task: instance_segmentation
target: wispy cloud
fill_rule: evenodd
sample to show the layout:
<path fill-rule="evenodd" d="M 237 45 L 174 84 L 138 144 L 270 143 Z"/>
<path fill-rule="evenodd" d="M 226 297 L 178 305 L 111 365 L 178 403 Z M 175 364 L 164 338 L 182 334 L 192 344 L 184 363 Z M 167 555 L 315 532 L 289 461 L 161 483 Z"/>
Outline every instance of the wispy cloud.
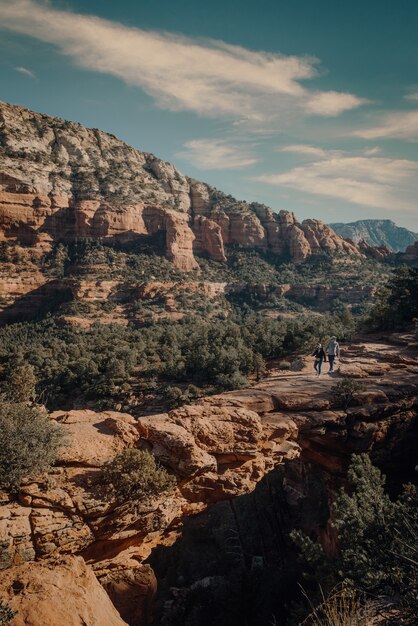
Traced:
<path fill-rule="evenodd" d="M 405 99 L 409 101 L 418 102 L 418 92 L 413 92 L 415 93 L 410 93 L 404 96 Z"/>
<path fill-rule="evenodd" d="M 379 116 L 377 124 L 361 129 L 355 130 L 352 135 L 366 139 L 403 139 L 409 141 L 418 141 L 418 110 L 412 111 L 399 111 Z"/>
<path fill-rule="evenodd" d="M 380 157 L 352 156 L 347 155 L 338 157 L 331 157 L 293 168 L 285 172 L 256 177 L 258 181 L 281 187 L 287 187 L 308 193 L 323 196 L 328 196 L 360 205 L 392 210 L 416 211 L 417 207 L 418 185 L 418 162 L 404 159 L 392 159 Z"/>
<path fill-rule="evenodd" d="M 338 157 L 342 157 L 348 153 L 343 150 L 327 149 L 316 146 L 304 144 L 290 144 L 288 145 L 282 145 L 277 148 L 279 152 L 292 153 L 298 155 L 303 156 L 317 160 L 334 158 Z M 367 147 L 358 151 L 357 156 L 372 156 L 381 152 L 381 148 L 376 146 L 372 147 Z"/>
<path fill-rule="evenodd" d="M 327 92 L 316 92 L 307 99 L 306 110 L 312 114 L 324 116 L 336 116 L 347 110 L 357 108 L 362 105 L 370 102 L 368 99 L 360 98 L 352 94 L 333 91 L 329 91 Z"/>
<path fill-rule="evenodd" d="M 203 170 L 214 169 L 237 169 L 250 166 L 256 163 L 257 159 L 249 153 L 249 151 L 241 146 L 229 144 L 222 140 L 202 139 L 189 140 L 184 145 L 184 150 L 180 151 L 177 156 L 188 161 L 198 168 Z"/>
<path fill-rule="evenodd" d="M 36 75 L 30 70 L 24 67 L 20 66 L 14 68 L 17 72 L 22 74 L 30 78 L 35 79 L 36 79 Z"/>
<path fill-rule="evenodd" d="M 202 115 L 259 121 L 272 118 L 281 120 L 283 109 L 305 115 L 322 115 L 333 116 L 362 105 L 365 100 L 353 94 L 330 91 L 319 92 L 307 89 L 301 82 L 317 76 L 318 59 L 304 56 L 291 56 L 253 51 L 219 41 L 194 39 L 163 32 L 145 31 L 93 16 L 83 15 L 55 9 L 49 4 L 41 4 L 31 0 L 16 0 L 0 4 L 0 21 L 3 28 L 31 36 L 54 45 L 81 67 L 116 76 L 128 83 L 140 87 L 155 99 L 158 105 L 167 109 L 192 111 Z"/>
<path fill-rule="evenodd" d="M 303 144 L 290 144 L 288 145 L 283 145 L 278 148 L 278 151 L 311 157 L 320 158 L 325 158 L 328 154 L 326 150 L 315 146 Z"/>

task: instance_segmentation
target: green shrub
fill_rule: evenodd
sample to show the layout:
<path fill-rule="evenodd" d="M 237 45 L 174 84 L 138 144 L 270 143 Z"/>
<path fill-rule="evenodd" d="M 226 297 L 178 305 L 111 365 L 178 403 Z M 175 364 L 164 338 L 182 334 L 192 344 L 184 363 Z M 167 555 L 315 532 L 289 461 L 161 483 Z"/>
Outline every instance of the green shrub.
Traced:
<path fill-rule="evenodd" d="M 180 388 L 176 386 L 167 386 L 164 391 L 164 394 L 169 408 L 176 408 L 183 405 L 189 401 L 189 397 L 186 390 L 185 392 Z"/>
<path fill-rule="evenodd" d="M 292 531 L 291 536 L 301 549 L 305 559 L 310 566 L 317 582 L 327 591 L 340 581 L 374 596 L 389 597 L 393 603 L 416 614 L 418 610 L 418 496 L 416 488 L 410 485 L 406 486 L 397 501 L 392 501 L 384 490 L 385 479 L 377 468 L 373 466 L 368 455 L 354 455 L 348 474 L 348 478 L 351 484 L 350 492 L 341 489 L 333 505 L 334 526 L 338 534 L 338 553 L 334 556 L 326 556 L 320 545 L 299 531 Z"/>
<path fill-rule="evenodd" d="M 188 394 L 191 399 L 195 399 L 199 398 L 202 394 L 201 389 L 198 387 L 192 384 L 188 386 L 187 390 Z"/>
<path fill-rule="evenodd" d="M 6 625 L 10 623 L 10 621 L 14 618 L 17 613 L 17 612 L 12 610 L 7 604 L 7 603 L 0 599 L 0 626 Z"/>
<path fill-rule="evenodd" d="M 176 386 L 168 385 L 164 390 L 164 394 L 167 404 L 170 409 L 179 407 L 185 404 L 190 403 L 201 395 L 200 389 L 194 385 L 190 385 L 184 390 Z"/>
<path fill-rule="evenodd" d="M 23 403 L 18 404 L 4 403 L 0 405 L 0 488 L 11 490 L 17 489 L 23 479 L 31 477 L 47 469 L 55 460 L 58 451 L 63 442 L 63 432 L 61 428 L 49 420 L 48 416 L 37 407 L 30 407 Z"/>
<path fill-rule="evenodd" d="M 218 387 L 224 390 L 232 390 L 246 388 L 244 387 L 248 386 L 248 381 L 246 377 L 242 375 L 238 370 L 230 374 L 220 374 L 216 377 L 215 382 Z"/>
<path fill-rule="evenodd" d="M 304 363 L 302 359 L 300 358 L 295 358 L 290 364 L 290 368 L 288 368 L 292 371 L 302 371 L 304 368 Z"/>
<path fill-rule="evenodd" d="M 279 362 L 278 366 L 280 370 L 290 370 L 291 366 L 291 362 L 287 360 L 283 360 Z"/>
<path fill-rule="evenodd" d="M 378 292 L 375 303 L 370 312 L 369 316 L 366 321 L 366 325 L 372 329 L 393 329 L 400 328 L 413 322 L 414 318 L 418 318 L 418 267 L 413 267 L 401 266 L 396 271 L 385 287 Z"/>
<path fill-rule="evenodd" d="M 33 366 L 26 364 L 20 366 L 12 367 L 8 374 L 4 385 L 6 400 L 12 403 L 25 403 L 34 401 L 36 394 L 36 379 Z"/>
<path fill-rule="evenodd" d="M 148 497 L 158 495 L 175 487 L 176 483 L 175 477 L 168 473 L 166 469 L 158 465 L 153 455 L 146 451 L 135 449 L 126 449 L 109 461 L 103 466 L 103 481 L 111 487 L 111 494 L 118 502 L 125 502 L 129 500 L 141 500 Z"/>
<path fill-rule="evenodd" d="M 366 390 L 366 384 L 351 377 L 345 377 L 330 388 L 333 396 L 334 403 L 339 406 L 342 406 L 346 410 L 354 399 L 356 394 Z"/>

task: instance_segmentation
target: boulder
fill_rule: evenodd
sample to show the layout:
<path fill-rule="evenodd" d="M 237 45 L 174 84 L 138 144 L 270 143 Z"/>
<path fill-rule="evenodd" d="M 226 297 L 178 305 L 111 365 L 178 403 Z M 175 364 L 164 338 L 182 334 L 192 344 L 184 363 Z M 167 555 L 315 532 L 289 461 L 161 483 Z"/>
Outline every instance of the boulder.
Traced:
<path fill-rule="evenodd" d="M 17 614 L 12 621 L 13 626 L 83 626 L 127 626 L 123 620 L 91 569 L 80 556 L 64 557 L 59 563 L 55 561 L 43 561 L 36 563 L 26 563 L 0 572 L 0 585 L 2 597 Z"/>
<path fill-rule="evenodd" d="M 57 462 L 63 464 L 68 463 L 94 467 L 99 467 L 127 447 L 134 447 L 139 439 L 139 435 L 134 418 L 127 414 L 110 411 L 106 411 L 99 413 L 88 410 L 75 410 L 67 412 L 57 411 L 51 414 L 51 418 L 58 423 L 65 429 L 67 436 L 66 444 L 61 448 Z"/>

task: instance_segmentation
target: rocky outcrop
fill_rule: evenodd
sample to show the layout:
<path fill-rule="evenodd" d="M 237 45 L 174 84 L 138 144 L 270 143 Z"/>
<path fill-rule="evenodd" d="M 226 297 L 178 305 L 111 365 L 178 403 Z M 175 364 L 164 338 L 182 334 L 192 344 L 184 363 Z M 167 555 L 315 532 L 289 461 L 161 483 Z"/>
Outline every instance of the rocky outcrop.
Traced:
<path fill-rule="evenodd" d="M 367 390 L 356 396 L 347 412 L 336 406 L 331 389 L 336 379 L 332 377 L 313 378 L 310 362 L 301 372 L 282 372 L 272 369 L 267 377 L 254 387 L 209 397 L 167 413 L 135 419 L 126 414 L 110 411 L 98 413 L 86 410 L 53 413 L 51 417 L 67 431 L 68 443 L 62 450 L 56 465 L 48 475 L 22 485 L 17 499 L 4 495 L 0 509 L 0 567 L 6 572 L 0 579 L 6 586 L 23 576 L 24 588 L 37 589 L 44 599 L 44 587 L 32 587 L 31 570 L 36 582 L 39 571 L 45 585 L 49 585 L 49 570 L 57 566 L 57 578 L 69 576 L 68 555 L 83 555 L 88 566 L 86 571 L 77 559 L 67 583 L 78 593 L 79 578 L 87 580 L 79 608 L 87 624 L 95 624 L 83 612 L 91 594 L 93 606 L 96 601 L 93 572 L 107 591 L 124 621 L 133 626 L 148 626 L 157 584 L 152 571 L 144 562 L 160 545 L 168 549 L 179 540 L 184 518 L 202 513 L 209 507 L 224 502 L 239 502 L 251 494 L 260 482 L 276 468 L 283 468 L 288 484 L 281 497 L 289 498 L 288 507 L 299 497 L 292 473 L 299 462 L 311 464 L 311 477 L 317 472 L 325 473 L 327 484 L 334 484 L 343 479 L 351 453 L 369 451 L 381 466 L 397 471 L 402 479 L 414 470 L 417 445 L 417 350 L 407 337 L 391 338 L 397 345 L 379 341 L 356 344 L 343 350 L 339 373 L 366 380 Z M 108 499 L 101 471 L 102 463 L 127 447 L 146 448 L 177 477 L 177 489 L 146 501 L 117 504 Z M 27 596 L 11 596 L 14 605 L 23 613 Z M 64 597 L 62 611 L 74 600 L 70 589 Z M 48 624 L 31 617 L 35 626 Z M 32 603 L 36 605 L 37 591 L 32 591 Z M 45 599 L 45 614 L 52 608 Z"/>
<path fill-rule="evenodd" d="M 2 597 L 17 614 L 12 621 L 13 626 L 56 626 L 60 625 L 71 626 L 127 626 L 90 568 L 81 557 L 69 556 L 59 562 L 45 561 L 35 563 L 26 563 L 0 573 L 0 585 Z"/>
<path fill-rule="evenodd" d="M 211 258 L 216 261 L 225 262 L 226 260 L 224 241 L 222 235 L 222 227 L 217 222 L 202 215 L 198 215 L 193 222 L 193 228 L 196 238 L 194 245 L 195 251 L 199 253 L 205 253 Z"/>
<path fill-rule="evenodd" d="M 374 285 L 367 285 L 355 287 L 348 289 L 344 287 L 332 287 L 321 284 L 304 285 L 298 284 L 293 285 L 288 283 L 278 285 L 260 284 L 236 284 L 228 286 L 229 293 L 240 294 L 255 294 L 262 300 L 267 299 L 272 296 L 286 297 L 288 299 L 298 303 L 313 306 L 319 311 L 329 310 L 330 306 L 336 299 L 348 305 L 356 305 L 370 300 L 378 288 Z"/>
<path fill-rule="evenodd" d="M 18 502 L 11 501 L 1 508 L 2 566 L 6 567 L 27 560 L 89 549 L 92 557 L 91 545 L 105 539 L 109 546 L 134 537 L 145 537 L 151 531 L 161 534 L 187 510 L 200 510 L 209 503 L 251 491 L 259 478 L 272 469 L 276 462 L 297 455 L 298 444 L 285 444 L 291 433 L 277 431 L 276 436 L 270 439 L 263 429 L 258 413 L 231 397 L 225 405 L 221 395 L 205 402 L 136 421 L 129 415 L 115 412 L 96 413 L 86 410 L 54 413 L 50 416 L 66 430 L 68 444 L 62 450 L 56 466 L 46 482 L 42 479 L 22 486 Z M 101 465 L 125 448 L 140 446 L 151 450 L 157 459 L 177 475 L 180 482 L 175 492 L 141 504 L 117 506 L 106 497 L 106 487 L 101 484 Z M 139 549 L 142 540 L 136 542 Z"/>
<path fill-rule="evenodd" d="M 50 416 L 67 430 L 68 444 L 62 451 L 56 466 L 48 476 L 21 486 L 18 501 L 5 497 L 0 508 L 0 567 L 10 573 L 12 581 L 24 571 L 25 587 L 36 588 L 38 568 L 25 567 L 26 562 L 47 560 L 44 569 L 49 572 L 51 557 L 67 572 L 67 554 L 83 554 L 124 619 L 131 625 L 146 626 L 149 622 L 156 585 L 153 572 L 142 563 L 156 546 L 175 541 L 181 517 L 204 510 L 209 504 L 252 491 L 261 477 L 279 461 L 297 456 L 300 446 L 290 441 L 286 444 L 291 431 L 279 430 L 271 437 L 264 432 L 259 415 L 232 400 L 225 408 L 221 398 L 195 406 L 182 408 L 163 415 L 142 419 L 137 423 L 128 415 L 112 412 L 97 413 L 85 411 L 56 412 Z M 145 501 L 117 505 L 107 498 L 106 487 L 102 482 L 101 465 L 125 447 L 142 446 L 152 450 L 153 454 L 176 474 L 179 482 L 176 491 Z M 79 578 L 84 581 L 86 598 L 80 600 L 80 609 L 86 624 L 113 624 L 111 612 L 105 622 L 95 622 L 83 613 L 85 604 L 89 601 L 93 616 L 96 599 L 90 588 L 94 579 L 92 571 L 77 573 L 77 567 L 72 569 L 74 578 L 67 581 L 72 588 L 64 598 L 62 610 L 67 611 L 67 603 L 77 602 Z M 25 595 L 11 604 L 25 615 Z M 31 617 L 34 626 L 48 625 L 43 608 L 38 621 Z M 32 604 L 36 606 L 36 592 L 32 590 Z M 6 586 L 10 578 L 8 572 L 3 577 Z M 50 584 L 47 574 L 43 577 L 46 587 Z M 46 592 L 43 587 L 38 588 L 42 598 Z M 45 614 L 53 605 L 45 603 Z"/>
<path fill-rule="evenodd" d="M 264 205 L 240 202 L 203 183 L 188 179 L 172 165 L 129 146 L 112 135 L 74 123 L 36 113 L 16 106 L 0 103 L 0 238 L 15 240 L 43 251 L 55 241 L 87 237 L 94 238 L 127 239 L 165 231 L 167 257 L 180 269 L 190 271 L 198 268 L 194 253 L 203 254 L 223 263 L 226 259 L 225 246 L 234 243 L 249 248 L 256 247 L 283 255 L 296 262 L 301 262 L 311 255 L 322 251 L 361 255 L 357 246 L 336 235 L 330 227 L 314 219 L 298 223 L 293 213 L 282 211 L 277 214 Z"/>
<path fill-rule="evenodd" d="M 372 246 L 367 242 L 362 240 L 358 243 L 358 247 L 365 256 L 373 258 L 379 261 L 384 261 L 389 259 L 393 259 L 395 256 L 388 247 L 383 245 L 379 246 Z"/>
<path fill-rule="evenodd" d="M 167 213 L 165 224 L 166 234 L 166 242 L 167 258 L 180 269 L 188 272 L 199 268 L 198 264 L 193 255 L 193 242 L 195 237 L 187 222 L 174 212 Z"/>
<path fill-rule="evenodd" d="M 183 479 L 178 489 L 186 500 L 196 503 L 211 503 L 251 491 L 259 479 L 285 458 L 289 459 L 298 455 L 299 449 L 297 444 L 288 441 L 289 432 L 276 432 L 277 436 L 269 439 L 256 412 L 226 398 L 220 397 L 194 406 L 184 407 L 164 415 L 142 418 L 139 422 L 139 427 L 143 437 L 150 443 L 153 454 L 165 465 L 169 467 Z"/>
<path fill-rule="evenodd" d="M 359 255 L 360 251 L 354 243 L 338 237 L 329 226 L 317 220 L 306 220 L 299 224 L 293 212 L 281 211 L 276 215 L 269 207 L 255 203 L 249 204 L 225 196 L 215 189 L 191 180 L 191 187 L 192 209 L 198 217 L 195 221 L 199 232 L 202 218 L 208 219 L 219 226 L 221 238 L 225 245 L 234 243 L 247 248 L 259 248 L 265 250 L 270 250 L 297 263 L 303 261 L 311 255 L 323 252 L 340 252 L 344 254 Z M 209 253 L 213 246 L 209 243 L 205 246 L 202 242 L 198 249 Z M 216 253 L 221 257 L 221 252 Z"/>

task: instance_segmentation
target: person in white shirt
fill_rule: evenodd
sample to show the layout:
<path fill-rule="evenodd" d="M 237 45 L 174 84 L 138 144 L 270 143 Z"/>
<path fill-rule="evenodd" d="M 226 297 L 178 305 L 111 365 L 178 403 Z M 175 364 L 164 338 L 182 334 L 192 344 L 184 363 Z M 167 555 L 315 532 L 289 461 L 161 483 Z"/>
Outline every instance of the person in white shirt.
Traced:
<path fill-rule="evenodd" d="M 326 347 L 326 353 L 328 357 L 329 363 L 329 372 L 334 372 L 334 363 L 336 358 L 339 358 L 340 354 L 340 350 L 339 345 L 337 341 L 337 337 L 332 335 L 329 342 Z"/>

